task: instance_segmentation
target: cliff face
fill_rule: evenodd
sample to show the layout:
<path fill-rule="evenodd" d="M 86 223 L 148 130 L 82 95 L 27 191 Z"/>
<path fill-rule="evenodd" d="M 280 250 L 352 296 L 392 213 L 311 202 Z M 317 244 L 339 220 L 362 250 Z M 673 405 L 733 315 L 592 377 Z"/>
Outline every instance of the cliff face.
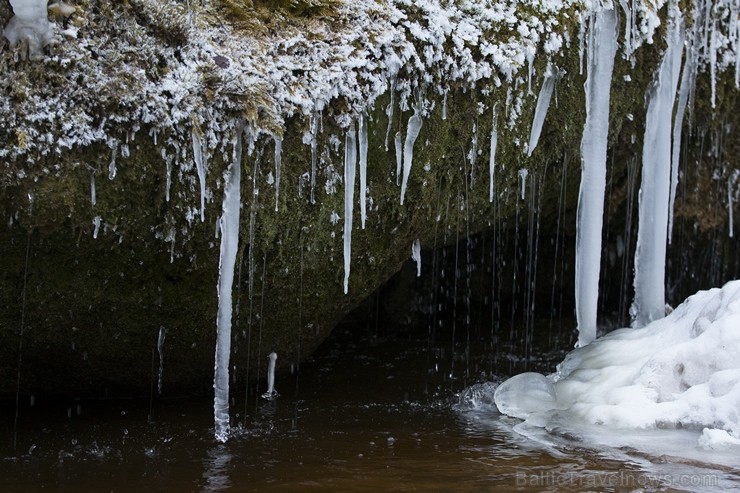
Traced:
<path fill-rule="evenodd" d="M 2 190 L 0 245 L 0 373 L 15 376 L 21 352 L 23 391 L 138 392 L 149 387 L 160 327 L 166 329 L 164 392 L 207 390 L 212 383 L 223 174 L 233 157 L 235 128 L 243 122 L 249 127 L 242 167 L 242 207 L 234 302 L 232 381 L 255 377 L 255 365 L 275 350 L 283 370 L 305 358 L 349 311 L 401 268 L 417 238 L 425 250 L 498 225 L 512 230 L 521 219 L 516 212 L 536 198 L 542 234 L 574 234 L 580 143 L 585 118 L 581 48 L 583 5 L 577 2 L 514 3 L 470 2 L 271 2 L 130 0 L 121 4 L 78 1 L 73 15 L 56 20 L 57 42 L 46 47 L 41 60 L 25 61 L 8 47 L 0 55 L 4 99 L 0 106 L 0 153 Z M 705 233 L 695 244 L 723 237 L 727 228 L 728 200 L 737 194 L 736 166 L 729 164 L 737 152 L 734 74 L 727 71 L 737 39 L 715 32 L 715 59 L 700 76 L 685 142 L 684 188 L 677 203 L 679 237 L 693 238 L 693 229 Z M 618 239 L 629 205 L 634 203 L 634 161 L 641 151 L 645 95 L 661 56 L 663 42 L 657 14 L 642 8 L 619 29 L 630 33 L 621 43 L 613 80 L 609 138 L 611 159 L 605 252 L 630 239 Z M 348 292 L 344 295 L 345 135 L 362 115 L 367 124 L 367 220 L 362 228 L 356 181 Z M 540 139 L 531 157 L 526 150 L 541 84 L 556 68 L 558 75 Z M 417 140 L 408 147 L 409 120 L 415 115 L 422 120 Z M 0 392 L 15 392 L 15 378 L 2 378 Z M 403 204 L 400 199 L 404 165 L 410 166 Z M 0 1 L 0 21 L 7 22 L 12 11 Z M 571 185 L 560 205 L 563 172 Z M 738 264 L 729 248 L 723 266 Z M 605 291 L 621 289 L 608 275 Z M 676 267 L 681 283 L 694 275 Z"/>

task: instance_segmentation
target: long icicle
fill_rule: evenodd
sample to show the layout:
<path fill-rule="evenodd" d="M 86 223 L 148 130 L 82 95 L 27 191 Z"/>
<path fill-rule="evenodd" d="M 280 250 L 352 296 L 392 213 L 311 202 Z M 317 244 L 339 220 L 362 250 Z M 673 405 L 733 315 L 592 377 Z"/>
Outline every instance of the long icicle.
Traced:
<path fill-rule="evenodd" d="M 597 321 L 598 287 L 599 283 L 604 202 L 606 181 L 606 162 L 611 78 L 616 50 L 617 27 L 615 10 L 602 8 L 592 15 L 596 16 L 591 25 L 587 58 L 588 72 L 585 86 L 586 98 L 586 120 L 581 145 L 581 163 L 582 173 L 577 211 L 576 240 L 576 270 L 575 289 L 577 322 L 579 334 L 578 345 L 582 347 L 593 341 L 596 337 Z"/>
<path fill-rule="evenodd" d="M 344 213 L 344 230 L 343 234 L 344 244 L 344 293 L 348 294 L 348 289 L 351 261 L 351 240 L 352 234 L 353 212 L 355 169 L 357 155 L 356 134 L 354 121 L 347 132 L 345 144 L 344 181 L 345 190 Z"/>
<path fill-rule="evenodd" d="M 234 147 L 233 160 L 225 177 L 226 181 L 223 200 L 222 215 L 220 220 L 221 234 L 218 289 L 217 335 L 215 355 L 214 382 L 214 419 L 216 440 L 223 443 L 228 440 L 230 433 L 229 400 L 229 368 L 231 341 L 232 303 L 232 291 L 236 258 L 238 250 L 240 207 L 240 185 L 243 126 L 240 122 L 237 126 Z"/>
<path fill-rule="evenodd" d="M 422 124 L 421 112 L 419 106 L 414 107 L 414 114 L 409 118 L 406 137 L 404 145 L 403 160 L 403 174 L 401 186 L 401 191 L 400 204 L 403 206 L 407 184 L 413 159 L 413 150 L 415 142 L 419 134 Z"/>
<path fill-rule="evenodd" d="M 358 139 L 359 145 L 359 166 L 360 198 L 361 225 L 362 229 L 365 229 L 366 216 L 366 200 L 367 178 L 367 166 L 368 144 L 367 123 L 364 115 L 360 115 L 359 118 Z"/>

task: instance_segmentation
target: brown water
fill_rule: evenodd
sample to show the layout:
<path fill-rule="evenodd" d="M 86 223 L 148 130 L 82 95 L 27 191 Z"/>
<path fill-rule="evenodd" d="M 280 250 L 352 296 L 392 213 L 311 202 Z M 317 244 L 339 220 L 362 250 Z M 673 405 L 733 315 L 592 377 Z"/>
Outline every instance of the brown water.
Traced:
<path fill-rule="evenodd" d="M 13 401 L 3 404 L 0 426 L 0 492 L 145 492 L 338 491 L 342 492 L 415 491 L 705 491 L 740 489 L 740 477 L 736 470 L 645 455 L 637 451 L 601 449 L 561 436 L 545 446 L 512 430 L 519 421 L 500 416 L 489 403 L 494 384 L 471 384 L 500 379 L 495 373 L 522 371 L 522 361 L 509 351 L 473 351 L 466 361 L 464 346 L 456 347 L 454 359 L 450 347 L 411 338 L 386 339 L 369 336 L 359 340 L 342 333 L 332 338 L 298 374 L 279 377 L 275 386 L 282 396 L 272 402 L 251 398 L 244 404 L 244 392 L 235 396 L 231 411 L 236 429 L 229 443 L 217 445 L 212 436 L 212 401 L 205 399 L 168 399 L 116 401 L 46 401 L 40 398 L 21 407 L 16 435 L 13 428 L 15 409 Z M 529 363 L 529 369 L 549 372 L 564 354 L 557 351 Z M 478 395 L 478 406 L 470 405 L 472 395 Z"/>

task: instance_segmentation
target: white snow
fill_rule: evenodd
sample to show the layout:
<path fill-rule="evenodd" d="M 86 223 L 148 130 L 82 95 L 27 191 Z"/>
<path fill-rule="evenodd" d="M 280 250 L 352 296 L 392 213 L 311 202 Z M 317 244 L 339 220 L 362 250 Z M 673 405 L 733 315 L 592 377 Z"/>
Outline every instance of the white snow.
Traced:
<path fill-rule="evenodd" d="M 21 44 L 21 57 L 31 59 L 41 58 L 43 48 L 53 41 L 52 24 L 48 21 L 47 6 L 47 0 L 9 0 L 14 14 L 2 32 L 12 48 Z"/>
<path fill-rule="evenodd" d="M 351 263 L 351 242 L 352 236 L 353 214 L 355 171 L 357 156 L 356 130 L 353 123 L 347 132 L 345 142 L 344 175 L 344 185 L 345 189 L 344 202 L 344 230 L 343 234 L 344 246 L 344 293 L 348 294 L 349 279 Z"/>
<path fill-rule="evenodd" d="M 665 259 L 667 244 L 669 197 L 671 181 L 671 134 L 674 103 L 679 76 L 684 39 L 681 20 L 676 13 L 669 27 L 668 44 L 661 65 L 656 85 L 650 90 L 644 135 L 642 177 L 639 198 L 639 220 L 635 260 L 635 298 L 630 311 L 635 327 L 643 326 L 665 315 Z"/>
<path fill-rule="evenodd" d="M 238 249 L 240 208 L 241 208 L 240 192 L 242 149 L 242 127 L 238 126 L 234 143 L 233 160 L 226 174 L 221 218 L 220 222 L 221 232 L 218 290 L 217 335 L 215 354 L 214 381 L 214 407 L 215 439 L 223 443 L 228 440 L 230 432 L 229 401 L 229 366 L 231 343 L 232 315 L 232 291 L 234 276 L 234 271 Z"/>
<path fill-rule="evenodd" d="M 578 346 L 585 346 L 595 339 L 596 333 L 598 293 L 601 253 L 601 243 L 606 177 L 606 160 L 611 79 L 617 44 L 616 12 L 612 9 L 601 8 L 594 13 L 595 18 L 591 21 L 588 35 L 587 62 L 588 71 L 585 85 L 586 101 L 586 118 L 581 145 L 581 178 L 578 202 L 576 229 L 575 293 L 577 324 L 579 333 Z"/>
<path fill-rule="evenodd" d="M 547 377 L 555 393 L 544 382 L 542 376 L 519 375 L 502 384 L 496 392 L 496 404 L 503 413 L 523 418 L 538 426 L 547 426 L 551 423 L 565 423 L 576 431 L 585 424 L 598 425 L 604 434 L 625 430 L 668 429 L 695 430 L 696 447 L 708 448 L 735 447 L 740 443 L 740 365 L 736 350 L 740 347 L 740 281 L 730 281 L 722 287 L 700 292 L 690 297 L 667 316 L 639 329 L 627 328 L 616 330 L 584 347 L 572 351 L 558 367 L 557 373 Z"/>
<path fill-rule="evenodd" d="M 409 176 L 413 160 L 414 145 L 420 131 L 422 124 L 421 112 L 419 106 L 414 106 L 414 114 L 409 118 L 403 152 L 403 173 L 401 185 L 401 189 L 400 204 L 403 205 Z"/>

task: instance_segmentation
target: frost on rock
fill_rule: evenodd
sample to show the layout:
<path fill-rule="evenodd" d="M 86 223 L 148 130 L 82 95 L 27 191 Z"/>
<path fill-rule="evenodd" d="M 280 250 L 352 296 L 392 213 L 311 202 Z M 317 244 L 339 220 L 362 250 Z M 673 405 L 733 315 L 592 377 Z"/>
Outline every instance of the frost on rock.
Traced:
<path fill-rule="evenodd" d="M 585 346 L 596 338 L 598 291 L 601 256 L 601 242 L 606 179 L 606 162 L 611 79 L 617 46 L 617 31 L 616 12 L 611 9 L 601 8 L 595 12 L 588 35 L 587 60 L 587 77 L 585 85 L 586 101 L 586 118 L 581 145 L 581 179 L 577 210 L 576 237 L 576 267 L 575 290 L 577 324 L 579 333 L 578 346 Z"/>
<path fill-rule="evenodd" d="M 230 432 L 229 401 L 229 367 L 231 343 L 232 313 L 232 290 L 234 278 L 234 271 L 238 249 L 240 208 L 241 208 L 240 192 L 242 145 L 242 130 L 239 126 L 234 144 L 233 160 L 226 175 L 221 219 L 220 223 L 221 235 L 218 290 L 217 337 L 215 355 L 214 382 L 214 407 L 215 439 L 221 442 L 227 442 Z"/>
<path fill-rule="evenodd" d="M 10 0 L 14 15 L 5 27 L 3 33 L 11 47 L 19 47 L 21 59 L 36 59 L 41 57 L 44 47 L 53 41 L 52 24 L 48 21 L 47 0 Z"/>
<path fill-rule="evenodd" d="M 667 238 L 671 176 L 671 134 L 674 103 L 679 76 L 684 38 L 680 14 L 676 13 L 669 27 L 668 42 L 655 85 L 650 89 L 644 136 L 642 176 L 639 198 L 639 220 L 635 260 L 635 298 L 631 311 L 634 326 L 643 326 L 665 315 L 665 261 Z"/>
<path fill-rule="evenodd" d="M 357 148 L 355 127 L 353 123 L 347 132 L 345 143 L 344 178 L 345 193 L 344 198 L 344 231 L 343 235 L 344 245 L 344 293 L 348 294 L 349 279 L 351 263 L 351 246 L 353 219 L 354 185 L 355 179 L 355 171 L 357 156 Z"/>

